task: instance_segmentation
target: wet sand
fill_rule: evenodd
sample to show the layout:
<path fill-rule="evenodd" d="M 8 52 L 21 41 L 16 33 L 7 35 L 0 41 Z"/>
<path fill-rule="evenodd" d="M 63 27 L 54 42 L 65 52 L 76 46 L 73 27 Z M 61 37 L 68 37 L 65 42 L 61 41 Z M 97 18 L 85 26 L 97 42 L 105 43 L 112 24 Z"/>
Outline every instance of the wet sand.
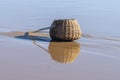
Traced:
<path fill-rule="evenodd" d="M 0 0 L 0 80 L 120 80 L 120 23 L 120 0 L 28 0 L 16 0 L 18 1 L 12 0 Z M 81 27 L 83 34 L 80 39 L 73 42 L 53 42 L 49 37 L 47 30 L 40 33 L 32 33 L 28 34 L 29 31 L 34 31 L 43 28 L 50 27 L 51 23 L 56 19 L 66 19 L 73 18 L 77 19 Z"/>
<path fill-rule="evenodd" d="M 0 35 L 0 65 L 1 63 L 0 70 L 0 79 L 3 80 L 9 80 L 7 79 L 14 80 L 75 80 L 81 79 L 84 80 L 116 80 L 120 79 L 119 76 L 120 72 L 119 67 L 120 69 L 120 49 L 119 51 L 120 45 L 119 38 L 106 36 L 102 37 L 102 36 L 88 34 L 84 34 L 80 39 L 73 42 L 60 42 L 52 41 L 49 37 L 48 33 L 37 33 L 31 34 L 33 33 L 28 34 L 27 32 L 15 31 L 11 31 L 13 32 L 1 32 Z"/>

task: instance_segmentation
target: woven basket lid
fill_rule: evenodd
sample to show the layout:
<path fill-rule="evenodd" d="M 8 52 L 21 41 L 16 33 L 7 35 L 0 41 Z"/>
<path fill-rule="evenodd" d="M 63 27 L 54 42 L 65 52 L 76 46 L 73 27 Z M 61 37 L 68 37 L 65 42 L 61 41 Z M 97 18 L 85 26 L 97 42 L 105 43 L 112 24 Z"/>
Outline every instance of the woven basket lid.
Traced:
<path fill-rule="evenodd" d="M 60 63 L 72 63 L 77 57 L 80 52 L 80 44 L 76 42 L 50 42 L 49 47 L 49 51 L 52 58 L 54 60 Z"/>

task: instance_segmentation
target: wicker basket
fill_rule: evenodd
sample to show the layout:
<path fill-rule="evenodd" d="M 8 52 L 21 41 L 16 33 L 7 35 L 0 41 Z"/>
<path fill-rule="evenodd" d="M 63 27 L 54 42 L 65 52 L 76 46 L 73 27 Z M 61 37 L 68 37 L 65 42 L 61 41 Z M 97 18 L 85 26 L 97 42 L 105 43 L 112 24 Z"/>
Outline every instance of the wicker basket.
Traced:
<path fill-rule="evenodd" d="M 76 58 L 80 52 L 80 44 L 76 42 L 50 42 L 49 47 L 49 52 L 53 60 L 54 60 L 60 63 L 66 63 L 64 64 L 68 63 L 72 63 Z"/>
<path fill-rule="evenodd" d="M 62 19 L 60 20 L 54 20 L 51 26 L 50 31 L 50 36 L 53 40 L 57 40 L 70 41 L 75 40 L 80 38 L 82 33 L 79 25 L 77 21 L 78 20 L 72 19 Z"/>

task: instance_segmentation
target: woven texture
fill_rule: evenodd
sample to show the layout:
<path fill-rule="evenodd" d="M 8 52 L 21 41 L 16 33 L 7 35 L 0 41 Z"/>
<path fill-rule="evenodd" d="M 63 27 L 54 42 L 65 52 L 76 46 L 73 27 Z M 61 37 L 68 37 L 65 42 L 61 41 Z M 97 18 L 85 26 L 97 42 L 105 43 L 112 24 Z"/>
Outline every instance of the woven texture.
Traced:
<path fill-rule="evenodd" d="M 79 25 L 77 21 L 78 20 L 72 19 L 64 19 L 62 20 L 54 20 L 51 26 L 50 31 L 50 37 L 54 40 L 75 40 L 80 38 L 82 33 Z"/>
<path fill-rule="evenodd" d="M 49 51 L 52 58 L 54 60 L 60 63 L 66 63 L 64 64 L 71 63 L 77 58 L 77 57 L 80 52 L 80 44 L 76 42 L 50 42 L 49 47 Z"/>

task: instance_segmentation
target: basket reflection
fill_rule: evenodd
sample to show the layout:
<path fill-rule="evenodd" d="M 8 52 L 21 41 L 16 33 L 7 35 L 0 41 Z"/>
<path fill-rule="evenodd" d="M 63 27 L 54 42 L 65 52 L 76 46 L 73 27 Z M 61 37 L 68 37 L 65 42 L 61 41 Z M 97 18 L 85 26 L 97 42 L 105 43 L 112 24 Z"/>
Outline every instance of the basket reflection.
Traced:
<path fill-rule="evenodd" d="M 56 62 L 68 64 L 74 62 L 75 58 L 76 59 L 80 52 L 80 44 L 76 42 L 57 42 L 51 41 L 49 45 L 49 52 L 53 60 L 58 61 Z"/>

